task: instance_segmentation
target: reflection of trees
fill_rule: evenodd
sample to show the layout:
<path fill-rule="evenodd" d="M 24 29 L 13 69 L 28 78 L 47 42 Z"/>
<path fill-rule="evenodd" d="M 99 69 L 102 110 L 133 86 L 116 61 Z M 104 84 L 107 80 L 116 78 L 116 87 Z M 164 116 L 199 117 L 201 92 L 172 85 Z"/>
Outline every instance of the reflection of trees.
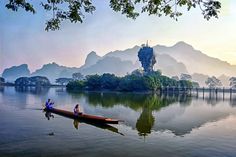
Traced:
<path fill-rule="evenodd" d="M 48 87 L 40 87 L 26 86 L 15 86 L 15 91 L 25 93 L 29 93 L 37 95 L 40 94 L 47 94 L 50 88 Z"/>
<path fill-rule="evenodd" d="M 181 106 L 182 105 L 187 106 L 191 104 L 192 100 L 192 97 L 186 94 L 182 94 L 180 95 L 179 96 L 179 100 L 178 100 Z"/>
<path fill-rule="evenodd" d="M 152 115 L 152 111 L 157 111 L 164 107 L 169 106 L 169 105 L 174 103 L 175 102 L 179 102 L 182 104 L 187 105 L 191 103 L 191 97 L 190 97 L 186 95 L 161 95 L 153 94 L 135 93 L 137 94 L 129 93 L 122 93 L 102 92 L 88 92 L 84 93 L 71 93 L 71 95 L 75 98 L 82 97 L 80 96 L 85 96 L 89 105 L 97 106 L 101 106 L 107 108 L 111 108 L 115 106 L 116 105 L 122 105 L 126 107 L 128 107 L 136 111 L 141 109 L 143 111 L 142 112 L 137 120 L 136 124 L 136 128 L 139 133 L 140 136 L 146 136 L 151 133 L 151 130 L 153 127 L 155 120 L 154 116 Z"/>
<path fill-rule="evenodd" d="M 236 97 L 234 96 L 232 96 L 230 102 L 229 102 L 232 107 L 236 107 Z"/>
<path fill-rule="evenodd" d="M 0 92 L 2 92 L 3 94 L 4 90 L 4 86 L 0 86 Z"/>
<path fill-rule="evenodd" d="M 134 110 L 138 110 L 139 109 L 144 107 L 142 106 L 147 106 L 151 109 L 149 110 L 158 110 L 163 107 L 166 106 L 167 106 L 177 101 L 178 101 L 178 97 L 161 97 L 155 94 L 142 94 L 122 93 L 84 93 L 85 97 L 86 95 L 87 100 L 90 105 L 106 107 L 106 108 L 113 107 L 116 105 L 122 105 L 130 108 Z"/>
<path fill-rule="evenodd" d="M 63 92 L 67 91 L 66 90 L 66 88 L 64 87 L 59 87 L 55 89 L 56 93 Z"/>
<path fill-rule="evenodd" d="M 140 136 L 146 136 L 151 133 L 151 130 L 154 124 L 155 120 L 155 119 L 152 114 L 152 111 L 148 108 L 144 108 L 141 114 L 136 123 L 136 127 L 138 131 Z"/>

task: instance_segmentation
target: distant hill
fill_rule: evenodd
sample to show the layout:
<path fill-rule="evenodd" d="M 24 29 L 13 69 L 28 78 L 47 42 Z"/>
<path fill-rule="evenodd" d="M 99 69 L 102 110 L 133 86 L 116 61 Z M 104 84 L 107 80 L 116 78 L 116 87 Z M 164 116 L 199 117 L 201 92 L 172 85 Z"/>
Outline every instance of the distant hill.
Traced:
<path fill-rule="evenodd" d="M 187 69 L 183 63 L 179 62 L 168 54 L 160 54 L 156 53 L 156 58 L 157 62 L 154 66 L 154 68 L 155 70 L 160 69 L 164 75 L 171 76 L 179 75 L 182 73 L 188 73 Z M 138 60 L 138 52 L 141 47 L 137 46 L 135 46 L 132 48 L 121 51 L 115 51 L 107 53 L 104 57 L 108 56 L 111 57 L 117 57 L 124 61 L 131 61 L 136 64 L 135 65 L 133 69 L 141 68 L 141 65 L 139 61 Z M 129 71 L 128 71 L 126 72 L 131 72 Z"/>
<path fill-rule="evenodd" d="M 101 57 L 96 54 L 97 53 L 93 51 L 89 53 L 86 58 L 85 63 L 84 65 L 80 67 L 81 71 L 83 69 L 85 69 L 97 63 L 97 61 L 98 61 L 103 57 Z"/>
<path fill-rule="evenodd" d="M 101 59 L 94 64 L 86 68 L 80 69 L 80 72 L 85 75 L 94 74 L 112 73 L 117 75 L 119 76 L 123 76 L 127 74 L 129 71 L 129 73 L 139 67 L 135 66 L 131 61 L 123 61 L 119 58 L 115 57 L 108 57 L 108 56 Z"/>
<path fill-rule="evenodd" d="M 206 81 L 209 76 L 207 75 L 197 73 L 193 73 L 195 74 L 192 74 L 192 81 L 198 82 L 201 87 L 206 87 L 205 81 Z"/>
<path fill-rule="evenodd" d="M 154 66 L 154 68 L 155 70 L 160 69 L 164 75 L 171 77 L 172 76 L 180 76 L 182 72 L 183 73 L 188 73 L 186 66 L 182 63 L 177 61 L 177 60 L 170 56 L 166 54 L 156 54 L 157 62 Z"/>
<path fill-rule="evenodd" d="M 158 45 L 153 47 L 156 53 L 161 54 L 167 54 L 174 58 L 178 61 L 183 63 L 187 68 L 188 72 L 191 74 L 195 73 L 199 73 L 212 76 L 213 75 L 218 77 L 219 76 L 223 74 L 227 75 L 228 76 L 236 76 L 236 65 L 232 65 L 226 62 L 219 59 L 208 56 L 200 51 L 195 49 L 190 45 L 184 42 L 179 42 L 174 45 L 170 47 L 162 46 Z"/>
<path fill-rule="evenodd" d="M 46 64 L 42 66 L 43 67 L 39 69 L 32 73 L 31 76 L 46 76 L 50 81 L 50 82 L 54 83 L 57 78 L 62 77 L 72 77 L 72 74 L 79 71 L 79 68 L 74 67 L 70 67 L 62 66 L 59 65 L 54 62 L 52 63 Z"/>
<path fill-rule="evenodd" d="M 142 47 L 139 46 L 134 46 L 133 48 L 125 49 L 127 50 L 122 50 L 112 51 L 108 53 L 103 57 L 105 57 L 109 56 L 110 57 L 116 57 L 121 59 L 122 60 L 128 60 L 133 62 L 134 64 L 138 59 L 138 57 L 137 57 L 139 49 Z"/>
<path fill-rule="evenodd" d="M 2 74 L 2 77 L 5 78 L 6 82 L 13 82 L 17 79 L 16 78 L 24 76 L 27 77 L 30 75 L 30 70 L 29 72 L 28 66 L 27 64 L 23 64 L 18 66 L 13 66 L 4 70 Z"/>
<path fill-rule="evenodd" d="M 180 76 L 181 73 L 187 73 L 193 75 L 193 80 L 199 82 L 200 86 L 205 86 L 205 81 L 208 76 L 215 76 L 220 78 L 224 86 L 228 86 L 228 80 L 230 76 L 236 76 L 236 66 L 212 57 L 208 56 L 200 51 L 195 49 L 190 45 L 184 42 L 179 42 L 174 45 L 169 47 L 161 45 L 157 45 L 153 47 L 154 49 L 157 62 L 154 66 L 154 70 L 160 69 L 164 75 L 170 76 Z M 84 75 L 95 74 L 112 73 L 121 76 L 131 72 L 136 69 L 140 69 L 141 65 L 138 59 L 137 54 L 141 46 L 135 46 L 125 50 L 119 50 L 110 52 L 103 56 L 99 56 L 93 51 L 88 54 L 85 61 L 85 64 L 80 67 L 68 67 L 59 65 L 55 63 L 51 63 L 43 65 L 42 67 L 31 74 L 33 76 L 45 76 L 49 78 L 50 82 L 54 83 L 56 78 L 63 77 L 71 77 L 73 73 L 78 72 L 82 73 Z M 15 66 L 4 70 L 2 76 L 7 80 L 11 80 L 13 81 L 17 78 L 21 76 L 29 76 L 30 74 L 27 64 L 24 64 L 20 66 Z"/>
<path fill-rule="evenodd" d="M 43 67 L 37 70 L 30 75 L 35 76 L 47 76 L 51 82 L 54 82 L 56 78 L 61 77 L 71 77 L 74 72 L 79 72 L 83 74 L 83 75 L 96 74 L 111 73 L 115 74 L 119 76 L 123 76 L 131 72 L 136 69 L 141 68 L 141 65 L 138 60 L 137 54 L 140 47 L 136 46 L 133 48 L 121 51 L 117 51 L 111 52 L 101 57 L 96 54 L 96 52 L 92 52 L 87 55 L 84 66 L 83 64 L 80 68 L 71 68 L 63 66 L 57 65 L 59 64 L 54 63 L 43 65 Z M 154 68 L 159 69 L 167 76 L 180 75 L 180 73 L 188 73 L 186 68 L 184 64 L 178 62 L 170 56 L 166 54 L 157 54 L 156 56 L 158 60 Z"/>
<path fill-rule="evenodd" d="M 224 75 L 219 76 L 218 79 L 221 80 L 222 85 L 225 87 L 229 87 L 230 85 L 229 86 L 230 82 L 229 81 L 230 77 L 223 74 Z"/>

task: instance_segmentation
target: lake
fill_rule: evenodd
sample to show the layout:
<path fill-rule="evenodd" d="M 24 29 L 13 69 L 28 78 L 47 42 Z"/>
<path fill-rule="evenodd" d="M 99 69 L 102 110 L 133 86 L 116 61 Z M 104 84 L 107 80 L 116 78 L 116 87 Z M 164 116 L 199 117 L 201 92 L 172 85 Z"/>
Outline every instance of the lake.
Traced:
<path fill-rule="evenodd" d="M 41 89 L 29 88 L 0 87 L 0 156 L 8 157 L 21 156 L 27 157 L 46 156 L 57 156 L 55 157 L 74 156 L 92 157 L 99 156 L 113 156 L 139 157 L 148 156 L 189 157 L 208 156 L 221 157 L 225 156 L 230 157 L 236 156 L 236 101 L 234 95 L 231 97 L 225 95 L 223 100 L 222 94 L 217 96 L 207 94 L 203 97 L 202 93 L 190 95 L 158 95 L 154 94 L 128 93 L 89 92 L 77 93 L 69 93 L 63 88 L 39 88 Z M 55 107 L 58 108 L 72 111 L 76 103 L 79 103 L 85 113 L 104 116 L 124 120 L 121 124 L 104 127 L 96 126 L 84 123 L 54 114 L 49 115 L 42 111 L 42 104 L 50 97 L 55 103 Z"/>

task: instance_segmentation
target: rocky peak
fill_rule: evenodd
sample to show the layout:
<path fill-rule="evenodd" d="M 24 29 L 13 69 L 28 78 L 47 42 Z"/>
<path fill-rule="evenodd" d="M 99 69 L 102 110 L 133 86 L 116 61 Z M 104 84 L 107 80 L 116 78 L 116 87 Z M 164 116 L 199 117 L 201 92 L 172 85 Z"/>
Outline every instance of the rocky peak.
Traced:
<path fill-rule="evenodd" d="M 96 54 L 97 53 L 93 51 L 89 53 L 86 58 L 85 62 L 85 66 L 90 66 L 94 64 L 100 59 L 102 58 Z"/>

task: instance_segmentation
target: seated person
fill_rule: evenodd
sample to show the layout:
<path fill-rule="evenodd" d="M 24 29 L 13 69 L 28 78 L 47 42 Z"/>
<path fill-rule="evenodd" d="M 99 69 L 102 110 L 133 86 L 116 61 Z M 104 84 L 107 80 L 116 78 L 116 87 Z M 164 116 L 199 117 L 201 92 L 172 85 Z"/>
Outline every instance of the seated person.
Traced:
<path fill-rule="evenodd" d="M 75 104 L 77 105 L 74 107 L 74 114 L 77 115 L 82 114 L 81 110 L 80 112 L 80 108 L 79 104 Z"/>
<path fill-rule="evenodd" d="M 53 108 L 53 104 L 55 103 L 51 102 L 51 99 L 48 99 L 48 100 L 45 104 L 46 109 L 52 109 Z"/>

